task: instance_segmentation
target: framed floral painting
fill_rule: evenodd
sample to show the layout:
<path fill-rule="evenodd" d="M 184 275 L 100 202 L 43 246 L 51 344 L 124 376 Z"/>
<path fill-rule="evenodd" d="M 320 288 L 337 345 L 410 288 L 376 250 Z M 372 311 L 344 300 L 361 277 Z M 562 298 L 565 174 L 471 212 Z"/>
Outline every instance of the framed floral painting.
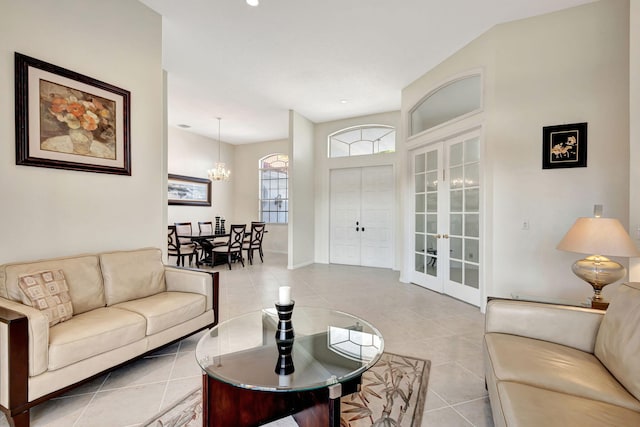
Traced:
<path fill-rule="evenodd" d="M 131 175 L 130 140 L 130 92 L 98 80 L 16 52 L 15 58 L 16 140 L 16 164 L 23 165 L 123 175 Z"/>
<path fill-rule="evenodd" d="M 543 169 L 583 167 L 587 167 L 587 123 L 577 123 L 575 124 L 569 124 L 543 127 Z"/>

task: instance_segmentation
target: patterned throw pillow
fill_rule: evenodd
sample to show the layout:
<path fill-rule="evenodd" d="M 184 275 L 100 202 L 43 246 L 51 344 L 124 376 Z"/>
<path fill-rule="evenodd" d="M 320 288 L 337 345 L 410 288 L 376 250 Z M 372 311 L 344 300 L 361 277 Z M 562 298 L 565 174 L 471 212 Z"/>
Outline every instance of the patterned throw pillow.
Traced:
<path fill-rule="evenodd" d="M 22 291 L 24 304 L 41 310 L 48 318 L 50 327 L 58 323 L 71 319 L 73 314 L 73 310 L 68 287 L 62 270 L 57 270 L 53 271 L 45 271 L 22 276 L 19 277 L 19 286 Z"/>

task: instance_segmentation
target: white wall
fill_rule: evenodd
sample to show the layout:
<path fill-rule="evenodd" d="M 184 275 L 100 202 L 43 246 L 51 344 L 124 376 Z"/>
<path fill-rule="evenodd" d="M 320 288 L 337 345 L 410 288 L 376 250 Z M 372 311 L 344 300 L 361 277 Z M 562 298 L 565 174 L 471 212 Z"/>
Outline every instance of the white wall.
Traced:
<path fill-rule="evenodd" d="M 393 165 L 397 184 L 396 193 L 396 210 L 394 215 L 396 219 L 395 228 L 395 256 L 394 263 L 395 269 L 399 269 L 402 261 L 401 253 L 402 233 L 400 218 L 402 213 L 400 199 L 401 194 L 400 179 L 400 171 L 397 153 L 383 154 L 372 156 L 358 156 L 329 159 L 327 152 L 328 136 L 336 131 L 355 126 L 373 124 L 387 125 L 396 128 L 396 135 L 397 149 L 402 145 L 402 141 L 399 111 L 396 111 L 315 124 L 314 140 L 315 160 L 315 187 L 316 191 L 315 212 L 315 263 L 329 263 L 330 209 L 330 171 L 334 169 L 384 165 Z"/>
<path fill-rule="evenodd" d="M 248 224 L 259 219 L 259 175 L 258 171 L 260 159 L 268 155 L 276 153 L 289 154 L 289 140 L 281 140 L 239 145 L 235 146 L 235 155 L 234 172 L 235 176 L 243 178 L 234 180 L 234 208 L 236 220 Z M 263 242 L 263 251 L 270 252 L 287 253 L 288 237 L 288 226 L 284 224 L 267 224 L 266 231 Z"/>
<path fill-rule="evenodd" d="M 314 262 L 314 202 L 315 198 L 314 179 L 314 127 L 313 123 L 294 111 L 290 111 L 289 129 L 289 202 L 288 247 L 288 268 L 292 269 L 304 266 Z"/>
<path fill-rule="evenodd" d="M 225 217 L 227 225 L 239 220 L 235 217 L 234 204 L 234 184 L 243 179 L 241 174 L 237 174 L 234 166 L 235 160 L 235 147 L 223 142 L 220 148 L 220 158 L 231 171 L 230 179 L 226 182 L 212 182 L 212 206 L 193 206 L 171 205 L 167 207 L 168 217 L 168 225 L 177 222 L 191 222 L 193 231 L 198 231 L 198 221 L 211 221 L 215 226 L 215 216 Z M 168 173 L 208 179 L 207 171 L 213 168 L 218 160 L 218 141 L 174 127 L 168 127 Z"/>
<path fill-rule="evenodd" d="M 630 0 L 630 45 L 629 49 L 630 55 L 630 92 L 630 188 L 630 220 L 629 225 L 632 238 L 639 244 L 640 216 L 640 169 L 637 164 L 640 157 L 640 0 Z M 629 279 L 633 281 L 640 281 L 640 258 L 631 258 L 629 268 Z"/>
<path fill-rule="evenodd" d="M 163 248 L 167 243 L 161 210 L 165 208 L 166 194 L 163 185 L 166 172 L 163 168 L 163 159 L 166 155 L 163 132 L 163 75 L 161 63 L 161 17 L 140 3 L 127 0 L 99 1 L 58 0 L 54 2 L 0 0 L 0 99 L 0 190 L 1 209 L 0 220 L 0 263 L 81 253 L 154 246 Z M 22 53 L 106 82 L 131 92 L 131 149 L 132 177 L 16 165 L 14 121 L 14 51 Z"/>
<path fill-rule="evenodd" d="M 591 288 L 571 273 L 570 265 L 582 255 L 557 251 L 555 246 L 578 216 L 592 216 L 593 204 L 603 204 L 605 215 L 619 218 L 625 224 L 628 218 L 629 152 L 628 1 L 602 1 L 555 13 L 497 26 L 467 46 L 404 90 L 402 105 L 404 125 L 408 110 L 423 96 L 448 77 L 479 67 L 484 72 L 485 110 L 483 167 L 483 185 L 486 210 L 484 236 L 485 243 L 484 262 L 486 295 L 507 296 L 515 293 L 537 296 L 554 296 L 585 300 L 592 292 Z M 541 170 L 542 126 L 588 121 L 588 168 Z M 528 231 L 520 230 L 524 219 L 531 225 Z M 605 295 L 614 289 L 605 288 Z"/>

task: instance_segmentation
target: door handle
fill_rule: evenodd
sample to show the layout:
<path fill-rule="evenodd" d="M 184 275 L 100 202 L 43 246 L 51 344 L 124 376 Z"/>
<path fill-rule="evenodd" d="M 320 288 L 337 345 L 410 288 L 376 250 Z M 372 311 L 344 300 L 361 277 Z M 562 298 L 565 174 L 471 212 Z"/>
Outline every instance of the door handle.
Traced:
<path fill-rule="evenodd" d="M 440 239 L 442 236 L 440 234 L 436 234 L 435 238 L 436 237 L 438 239 Z"/>
<path fill-rule="evenodd" d="M 444 239 L 448 239 L 449 237 L 449 235 L 448 234 L 444 234 L 443 237 Z"/>
<path fill-rule="evenodd" d="M 360 231 L 359 222 L 360 221 L 356 221 L 356 232 Z M 364 232 L 364 227 L 363 230 Z"/>
<path fill-rule="evenodd" d="M 365 230 L 364 226 L 363 228 L 362 226 L 362 232 L 366 231 Z"/>

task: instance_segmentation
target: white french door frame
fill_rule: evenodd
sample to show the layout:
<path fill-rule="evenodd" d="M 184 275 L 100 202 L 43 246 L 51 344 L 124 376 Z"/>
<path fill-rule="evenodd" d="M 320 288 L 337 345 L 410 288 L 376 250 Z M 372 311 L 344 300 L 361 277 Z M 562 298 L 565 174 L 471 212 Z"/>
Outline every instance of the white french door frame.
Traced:
<path fill-rule="evenodd" d="M 406 176 L 408 180 L 405 216 L 406 232 L 405 251 L 406 257 L 405 261 L 406 277 L 409 281 L 436 291 L 466 301 L 483 309 L 486 297 L 485 280 L 489 263 L 487 259 L 486 224 L 485 217 L 486 209 L 485 196 L 487 185 L 484 170 L 484 137 L 483 126 L 478 123 L 465 128 L 464 126 L 453 126 L 449 129 L 440 129 L 430 137 L 423 135 L 410 141 L 407 148 L 407 172 Z M 459 292 L 450 288 L 449 284 L 449 267 L 442 262 L 441 257 L 437 257 L 439 276 L 438 280 L 432 280 L 428 283 L 418 283 L 414 280 L 416 220 L 415 216 L 415 195 L 414 156 L 419 153 L 423 153 L 433 149 L 438 149 L 442 153 L 439 157 L 439 173 L 441 178 L 444 169 L 448 175 L 448 160 L 444 154 L 447 150 L 447 142 L 474 133 L 478 135 L 480 146 L 480 169 L 479 236 L 480 244 L 478 249 L 480 258 L 479 267 L 479 287 L 477 291 L 470 293 L 463 289 Z M 440 209 L 438 213 L 438 232 L 441 236 L 449 231 L 449 190 L 448 185 L 446 191 L 438 191 L 438 206 L 447 206 L 446 215 L 442 215 Z M 446 239 L 438 239 L 438 252 L 449 251 L 450 242 Z"/>

